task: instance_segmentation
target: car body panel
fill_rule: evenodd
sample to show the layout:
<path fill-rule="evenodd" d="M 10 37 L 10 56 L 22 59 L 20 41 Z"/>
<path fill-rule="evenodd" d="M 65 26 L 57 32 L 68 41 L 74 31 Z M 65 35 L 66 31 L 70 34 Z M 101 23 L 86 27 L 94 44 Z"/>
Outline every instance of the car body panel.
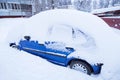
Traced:
<path fill-rule="evenodd" d="M 23 50 L 25 51 L 33 54 L 44 58 L 50 61 L 59 63 L 65 65 L 66 59 L 68 55 L 74 51 L 74 50 L 69 48 L 68 50 L 68 48 L 65 50 L 58 50 L 51 48 L 46 47 L 45 45 L 47 44 L 48 46 L 48 43 L 42 44 L 40 44 L 36 41 L 37 42 L 33 41 L 21 40 L 19 43 L 18 49 Z M 55 42 L 50 43 L 53 44 L 55 44 Z"/>
<path fill-rule="evenodd" d="M 57 42 L 46 42 L 43 44 L 38 43 L 38 41 L 30 40 L 20 40 L 19 44 L 14 47 L 18 49 L 29 53 L 43 58 L 55 64 L 56 64 L 67 67 L 72 60 L 80 60 L 80 59 L 73 56 L 72 57 L 68 57 L 71 53 L 75 52 L 74 48 L 69 47 L 65 47 L 65 45 L 63 50 L 63 48 L 61 49 L 56 49 L 48 47 L 45 45 L 50 45 L 48 44 L 55 46 L 53 45 L 59 43 Z M 101 65 L 95 65 L 95 64 L 93 65 L 91 64 L 92 69 L 94 74 L 99 74 L 101 70 Z"/>

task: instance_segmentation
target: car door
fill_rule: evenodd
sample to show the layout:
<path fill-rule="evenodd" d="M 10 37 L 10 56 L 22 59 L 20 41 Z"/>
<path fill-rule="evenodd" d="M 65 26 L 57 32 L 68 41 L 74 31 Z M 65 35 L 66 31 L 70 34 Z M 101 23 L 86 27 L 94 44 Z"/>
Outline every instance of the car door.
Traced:
<path fill-rule="evenodd" d="M 72 38 L 72 28 L 65 25 L 53 25 L 55 26 L 51 26 L 48 30 L 48 37 L 46 42 L 45 43 L 46 48 L 46 52 L 50 54 L 46 54 L 46 58 L 50 61 L 60 64 L 65 65 L 65 62 L 68 55 L 73 52 L 73 49 L 69 49 L 67 48 L 65 43 L 68 42 L 70 42 Z"/>

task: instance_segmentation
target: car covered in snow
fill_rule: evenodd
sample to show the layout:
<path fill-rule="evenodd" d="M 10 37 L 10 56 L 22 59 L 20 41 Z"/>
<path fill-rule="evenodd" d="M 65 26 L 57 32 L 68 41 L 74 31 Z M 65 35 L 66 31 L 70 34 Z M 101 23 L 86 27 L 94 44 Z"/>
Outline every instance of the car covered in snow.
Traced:
<path fill-rule="evenodd" d="M 111 34 L 111 36 L 117 37 L 117 36 L 105 22 L 96 16 L 91 14 L 79 11 L 73 10 L 60 9 L 58 10 L 53 10 L 42 12 L 41 13 L 30 18 L 26 24 L 26 33 L 24 33 L 24 39 L 20 38 L 22 39 L 17 43 L 16 42 L 10 43 L 10 46 L 37 56 L 39 56 L 53 63 L 63 66 L 67 67 L 68 66 L 72 69 L 73 69 L 84 72 L 85 73 L 89 75 L 94 74 L 99 74 L 101 71 L 102 65 L 104 64 L 103 61 L 100 56 L 102 56 L 100 54 L 108 53 L 110 51 L 111 47 L 112 46 L 108 47 L 109 45 L 107 44 L 113 45 L 117 45 L 109 42 L 120 40 L 118 39 L 112 39 L 111 41 L 111 37 L 109 37 L 110 32 Z M 30 27 L 34 27 L 34 29 L 30 30 Z M 103 36 L 100 36 L 103 32 L 107 34 L 103 34 Z M 34 26 L 34 25 L 38 25 L 39 26 Z M 114 50 L 113 47 L 112 50 Z M 104 47 L 103 45 L 104 43 Z"/>

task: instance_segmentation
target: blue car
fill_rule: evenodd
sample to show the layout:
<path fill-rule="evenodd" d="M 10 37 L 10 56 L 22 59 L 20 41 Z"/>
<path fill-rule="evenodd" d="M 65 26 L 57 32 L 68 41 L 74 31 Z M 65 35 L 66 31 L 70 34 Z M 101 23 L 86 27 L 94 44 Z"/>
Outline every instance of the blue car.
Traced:
<path fill-rule="evenodd" d="M 91 63 L 88 61 L 84 59 L 80 58 L 83 55 L 81 54 L 77 54 L 77 52 L 76 48 L 74 49 L 75 46 L 80 44 L 81 48 L 80 46 L 81 50 L 83 48 L 87 48 L 86 51 L 89 47 L 91 49 L 96 46 L 92 37 L 86 33 L 81 30 L 77 28 L 73 28 L 68 26 L 69 25 L 57 24 L 59 25 L 55 25 L 49 28 L 48 27 L 48 32 L 46 32 L 50 35 L 46 36 L 50 38 L 48 40 L 51 38 L 49 37 L 53 38 L 49 41 L 45 41 L 44 43 L 41 43 L 36 40 L 31 40 L 31 37 L 29 36 L 24 36 L 24 39 L 21 39 L 18 44 L 17 46 L 16 43 L 10 43 L 10 46 L 14 48 L 18 48 L 17 49 L 25 51 L 34 55 L 39 56 L 45 59 L 46 59 L 51 62 L 59 65 L 67 67 L 68 66 L 72 69 L 73 69 L 84 72 L 85 73 L 89 75 L 92 74 L 99 74 L 101 70 L 101 68 L 103 64 L 101 63 Z M 65 37 L 66 32 L 72 35 L 68 37 L 70 37 L 76 41 L 78 40 L 80 42 L 76 44 L 75 45 L 74 47 L 70 47 L 64 43 L 64 39 L 68 39 L 67 35 L 63 40 L 57 37 L 57 35 L 60 36 L 64 35 Z M 87 55 L 85 52 L 84 55 Z M 83 51 L 79 52 L 82 53 L 82 52 Z M 76 54 L 77 56 L 77 57 L 75 56 Z M 65 29 L 65 33 L 64 31 Z M 68 41 L 67 43 L 69 43 Z M 71 41 L 70 43 L 72 43 Z M 75 43 L 74 41 L 73 43 Z M 54 39 L 55 38 L 57 39 Z"/>
<path fill-rule="evenodd" d="M 95 26 L 93 21 L 90 22 L 93 22 L 89 25 L 83 23 L 85 22 L 82 22 L 82 19 L 84 20 L 84 17 L 82 16 L 88 16 L 94 18 L 96 21 L 97 19 L 101 22 L 99 19 L 86 13 L 80 12 L 78 10 L 78 13 L 79 17 L 77 17 L 80 21 L 81 19 L 81 23 L 77 22 L 73 23 L 72 18 L 70 22 L 69 21 L 69 16 L 72 14 L 68 11 L 67 13 L 67 10 L 57 10 L 54 12 L 55 11 L 51 11 L 40 13 L 39 19 L 40 19 L 39 21 L 35 21 L 34 16 L 33 19 L 29 24 L 28 30 L 30 34 L 26 36 L 26 33 L 23 40 L 22 38 L 17 44 L 16 42 L 10 43 L 10 47 L 16 48 L 19 50 L 21 50 L 29 53 L 33 55 L 38 56 L 47 60 L 55 64 L 70 68 L 75 70 L 80 71 L 89 75 L 94 74 L 98 74 L 102 71 L 101 70 L 103 63 L 100 61 L 98 61 L 98 57 L 94 56 L 99 52 L 98 42 L 95 42 L 99 40 L 97 34 L 100 35 L 96 32 L 100 31 L 91 30 L 94 29 L 90 27 L 98 27 L 96 26 Z M 29 31 L 29 28 L 34 26 L 34 27 L 35 30 Z M 39 24 L 39 26 L 37 27 L 33 25 L 38 24 Z M 58 16 L 60 15 L 64 17 L 64 19 Z M 60 14 L 60 11 L 64 11 L 62 12 Z M 52 17 L 50 18 L 48 20 L 48 17 Z M 45 26 L 44 27 L 40 27 L 41 24 L 41 26 Z M 75 14 L 76 14 L 77 11 L 75 11 Z M 47 19 L 46 21 L 46 19 L 43 18 L 47 18 Z M 73 14 L 74 12 L 74 11 L 72 12 Z M 35 17 L 37 18 L 36 15 Z M 34 21 L 36 22 L 31 22 Z M 93 36 L 90 35 L 92 34 Z M 85 20 L 87 20 L 86 18 Z M 30 22 L 29 20 L 28 22 Z M 47 23 L 45 22 L 47 21 Z M 96 22 L 98 22 L 97 20 Z M 92 24 L 94 25 L 91 25 Z M 37 36 L 39 37 L 36 37 Z"/>
<path fill-rule="evenodd" d="M 73 53 L 75 52 L 74 48 L 68 47 L 64 47 L 64 49 L 56 49 L 52 48 L 55 45 L 59 45 L 59 43 L 55 42 L 50 42 L 50 41 L 43 43 L 45 44 L 40 44 L 38 41 L 30 40 L 30 36 L 24 36 L 25 40 L 20 40 L 19 44 L 17 46 L 16 43 L 10 43 L 10 47 L 16 48 L 20 50 L 22 50 L 29 53 L 43 58 L 46 59 L 51 62 L 59 65 L 67 67 L 68 66 L 72 69 L 73 69 L 84 72 L 85 73 L 89 75 L 93 74 L 91 73 L 95 74 L 99 74 L 101 70 L 101 66 L 104 64 L 101 63 L 97 63 L 93 65 L 90 64 L 86 61 L 75 57 L 71 57 L 69 58 L 68 56 Z M 52 47 L 47 47 L 51 45 Z"/>

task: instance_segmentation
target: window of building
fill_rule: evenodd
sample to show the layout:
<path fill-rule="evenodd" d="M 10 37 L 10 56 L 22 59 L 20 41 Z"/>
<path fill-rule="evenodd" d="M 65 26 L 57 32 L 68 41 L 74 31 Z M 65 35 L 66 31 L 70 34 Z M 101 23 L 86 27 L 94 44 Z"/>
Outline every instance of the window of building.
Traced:
<path fill-rule="evenodd" d="M 17 7 L 20 11 L 20 4 L 17 4 Z"/>
<path fill-rule="evenodd" d="M 12 9 L 11 4 L 12 3 L 8 3 L 8 9 Z"/>
<path fill-rule="evenodd" d="M 0 3 L 0 9 L 7 9 L 7 7 L 6 3 Z"/>
<path fill-rule="evenodd" d="M 20 4 L 18 4 L 8 3 L 8 9 L 20 10 Z"/>
<path fill-rule="evenodd" d="M 1 7 L 1 9 L 4 9 L 4 7 L 3 3 L 0 3 Z"/>
<path fill-rule="evenodd" d="M 11 6 L 13 10 L 14 8 L 14 4 L 12 2 Z"/>
<path fill-rule="evenodd" d="M 7 9 L 6 3 L 3 3 L 4 9 Z"/>
<path fill-rule="evenodd" d="M 1 4 L 0 2 L 0 9 L 2 9 Z"/>
<path fill-rule="evenodd" d="M 21 5 L 21 9 L 22 11 L 26 11 L 31 12 L 32 10 L 32 5 L 22 4 Z"/>
<path fill-rule="evenodd" d="M 14 4 L 14 9 L 18 9 L 17 4 Z"/>

